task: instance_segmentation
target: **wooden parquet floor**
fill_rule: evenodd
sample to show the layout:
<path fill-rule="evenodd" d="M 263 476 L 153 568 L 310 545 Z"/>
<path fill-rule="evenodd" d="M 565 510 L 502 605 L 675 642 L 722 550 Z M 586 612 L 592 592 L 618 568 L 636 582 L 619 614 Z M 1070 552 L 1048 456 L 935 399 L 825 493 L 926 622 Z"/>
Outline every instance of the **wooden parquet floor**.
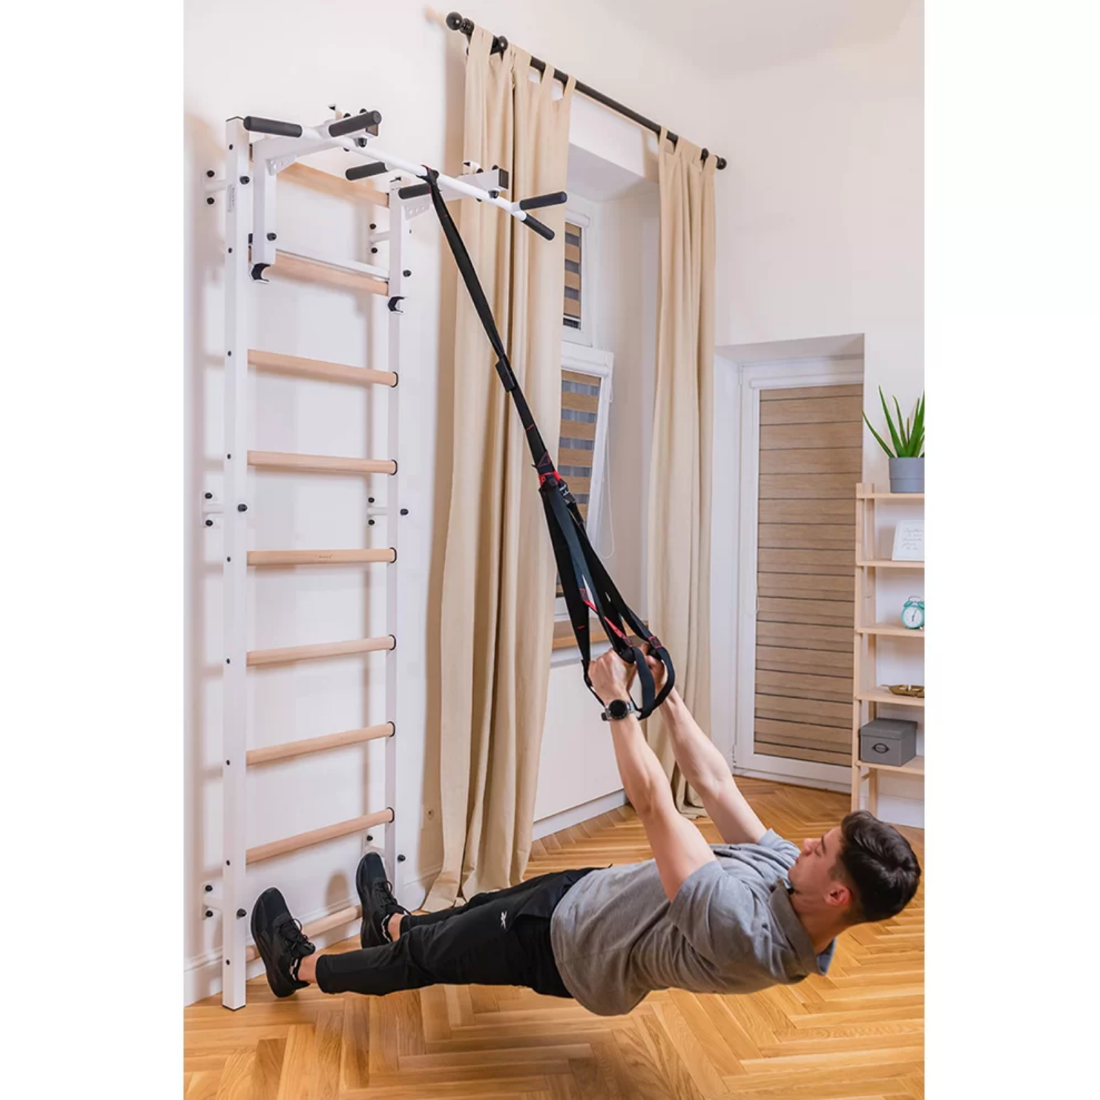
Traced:
<path fill-rule="evenodd" d="M 653 993 L 628 1017 L 598 1018 L 572 1002 L 516 988 L 440 986 L 379 998 L 354 995 L 326 996 L 312 987 L 283 1002 L 275 1000 L 262 977 L 249 983 L 248 1007 L 231 1014 L 214 997 L 185 1009 L 185 1100 L 468 1100 L 505 1097 L 520 1100 L 703 1100 L 733 1096 L 753 1100 L 921 1100 L 923 1093 L 923 886 L 910 908 L 890 922 L 853 929 L 841 937 L 829 975 L 747 996 L 697 995 L 675 990 Z M 641 861 L 651 854 L 639 821 L 627 807 L 536 843 L 527 875 L 578 866 Z M 743 778 L 739 783 L 764 822 L 795 843 L 837 824 L 847 809 L 847 796 Z M 904 830 L 923 861 L 921 830 Z M 705 819 L 701 826 L 712 843 L 721 839 Z"/>

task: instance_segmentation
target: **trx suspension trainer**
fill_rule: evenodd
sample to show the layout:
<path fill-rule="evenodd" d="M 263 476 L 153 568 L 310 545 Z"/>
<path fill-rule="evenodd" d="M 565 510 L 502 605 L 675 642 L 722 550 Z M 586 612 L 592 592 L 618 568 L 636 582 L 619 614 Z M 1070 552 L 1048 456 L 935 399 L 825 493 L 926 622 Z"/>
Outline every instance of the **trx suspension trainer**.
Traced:
<path fill-rule="evenodd" d="M 618 656 L 635 667 L 642 697 L 638 718 L 644 718 L 661 705 L 675 684 L 674 668 L 667 650 L 624 600 L 587 538 L 584 521 L 568 486 L 555 467 L 514 374 L 478 276 L 440 190 L 437 171 L 429 168 L 420 177 L 428 182 L 433 206 L 468 292 L 497 359 L 496 370 L 521 419 L 539 480 L 539 490 L 573 632 L 581 655 L 585 683 L 595 696 L 589 676 L 591 653 L 589 615 L 594 613 Z M 644 640 L 647 651 L 665 666 L 665 683 L 658 693 L 644 650 L 629 639 L 627 629 Z M 524 201 L 523 209 L 564 202 L 565 195 L 557 194 Z M 523 223 L 547 239 L 553 239 L 553 232 L 528 214 Z"/>

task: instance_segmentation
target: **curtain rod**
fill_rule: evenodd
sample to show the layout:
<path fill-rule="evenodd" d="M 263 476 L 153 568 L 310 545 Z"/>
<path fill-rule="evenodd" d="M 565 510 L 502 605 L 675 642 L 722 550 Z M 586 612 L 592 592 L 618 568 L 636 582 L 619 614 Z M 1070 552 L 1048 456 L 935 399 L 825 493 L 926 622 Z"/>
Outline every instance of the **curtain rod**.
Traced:
<path fill-rule="evenodd" d="M 661 128 L 658 124 L 578 80 L 575 84 L 576 90 L 587 97 L 624 116 L 660 136 Z M 465 18 L 455 11 L 446 16 L 446 24 L 451 30 L 460 32 L 468 37 L 472 35 L 475 25 L 472 20 Z M 503 53 L 509 44 L 505 36 L 494 36 L 490 53 Z M 532 56 L 530 66 L 543 74 L 547 67 L 545 62 Z M 568 75 L 555 68 L 552 76 L 564 84 L 568 79 Z M 726 167 L 727 162 L 724 157 L 716 156 L 716 169 L 721 170 Z M 667 137 L 675 146 L 679 136 L 668 131 Z M 709 150 L 703 147 L 702 156 L 703 161 L 710 155 Z"/>

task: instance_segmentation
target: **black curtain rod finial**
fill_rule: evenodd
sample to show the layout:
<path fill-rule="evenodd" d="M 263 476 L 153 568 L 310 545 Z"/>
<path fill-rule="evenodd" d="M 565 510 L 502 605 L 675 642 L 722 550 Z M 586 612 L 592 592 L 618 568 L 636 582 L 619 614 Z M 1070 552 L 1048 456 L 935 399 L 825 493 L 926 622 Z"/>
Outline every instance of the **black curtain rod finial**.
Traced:
<path fill-rule="evenodd" d="M 468 36 L 472 34 L 474 27 L 472 20 L 465 18 L 456 12 L 450 12 L 446 18 L 446 25 L 453 31 L 458 31 Z"/>

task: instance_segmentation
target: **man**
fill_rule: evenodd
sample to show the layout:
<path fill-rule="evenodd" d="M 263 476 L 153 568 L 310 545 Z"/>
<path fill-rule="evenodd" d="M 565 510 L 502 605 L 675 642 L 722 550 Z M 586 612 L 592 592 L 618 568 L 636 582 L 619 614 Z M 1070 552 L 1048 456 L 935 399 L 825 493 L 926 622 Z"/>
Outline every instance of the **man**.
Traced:
<path fill-rule="evenodd" d="M 827 972 L 839 932 L 858 923 L 883 920 L 903 910 L 917 890 L 921 870 L 909 844 L 897 831 L 862 810 L 799 849 L 765 828 L 738 789 L 726 763 L 673 690 L 663 706 L 679 768 L 699 796 L 725 843 L 711 847 L 693 823 L 676 812 L 667 778 L 645 739 L 628 694 L 634 669 L 610 651 L 590 666 L 593 688 L 604 701 L 624 791 L 644 826 L 655 859 L 640 864 L 548 874 L 505 890 L 475 896 L 464 906 L 427 915 L 411 915 L 393 898 L 380 858 L 372 853 L 362 859 L 355 879 L 362 906 L 361 951 L 317 955 L 275 888 L 264 891 L 254 907 L 251 928 L 273 992 L 284 997 L 314 981 L 324 993 L 355 992 L 378 995 L 435 984 L 523 985 L 545 994 L 574 998 L 584 1007 L 600 1015 L 626 1014 L 654 990 L 676 987 L 696 992 L 745 993 Z M 649 660 L 658 684 L 664 667 Z"/>

